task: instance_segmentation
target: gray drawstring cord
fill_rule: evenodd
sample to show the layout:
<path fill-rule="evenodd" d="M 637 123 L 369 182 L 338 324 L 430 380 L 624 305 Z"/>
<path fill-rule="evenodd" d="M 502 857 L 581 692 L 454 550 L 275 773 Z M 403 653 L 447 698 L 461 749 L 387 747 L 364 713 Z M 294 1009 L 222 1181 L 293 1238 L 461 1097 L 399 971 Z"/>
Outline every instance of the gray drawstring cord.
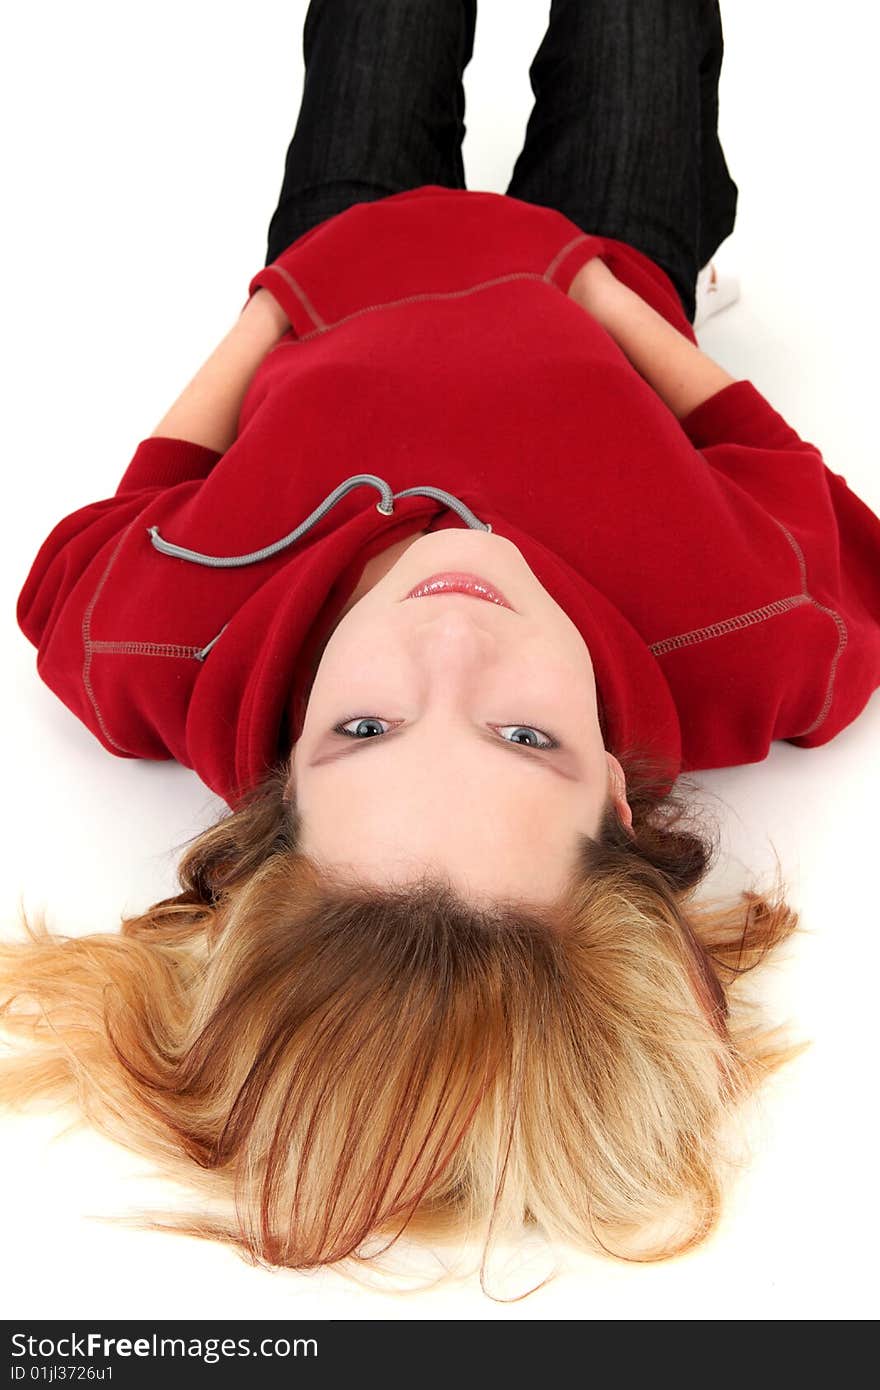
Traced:
<path fill-rule="evenodd" d="M 375 487 L 381 492 L 381 502 L 376 504 L 376 509 L 383 515 L 392 515 L 394 500 L 411 495 L 426 495 L 441 502 L 459 515 L 469 528 L 492 532 L 491 524 L 481 522 L 467 506 L 445 490 L 428 486 L 410 488 L 394 494 L 388 483 L 375 475 L 365 473 L 351 476 L 330 493 L 304 522 L 282 539 L 249 554 L 234 556 L 215 556 L 194 551 L 163 540 L 156 525 L 146 528 L 154 548 L 164 554 L 209 567 L 238 567 L 256 563 L 279 552 L 302 537 L 343 497 L 355 487 L 365 483 Z"/>
<path fill-rule="evenodd" d="M 481 522 L 467 506 L 447 491 L 429 486 L 409 488 L 394 494 L 388 483 L 375 475 L 363 473 L 351 476 L 330 493 L 308 518 L 284 538 L 249 554 L 234 556 L 214 556 L 194 551 L 168 542 L 161 538 L 157 525 L 146 528 L 152 544 L 160 553 L 210 567 L 239 567 L 259 562 L 279 552 L 302 537 L 351 489 L 362 484 L 374 486 L 381 492 L 381 500 L 375 507 L 382 515 L 393 515 L 393 503 L 398 498 L 414 495 L 425 495 L 440 501 L 460 516 L 468 528 L 492 532 L 491 524 Z M 227 622 L 214 639 L 196 654 L 196 659 L 202 661 L 225 630 Z"/>

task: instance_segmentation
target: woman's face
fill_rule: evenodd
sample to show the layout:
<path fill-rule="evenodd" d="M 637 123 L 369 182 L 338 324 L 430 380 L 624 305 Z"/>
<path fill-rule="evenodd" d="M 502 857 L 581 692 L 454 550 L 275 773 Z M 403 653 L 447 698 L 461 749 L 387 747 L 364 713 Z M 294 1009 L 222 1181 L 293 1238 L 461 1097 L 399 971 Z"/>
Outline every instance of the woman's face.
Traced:
<path fill-rule="evenodd" d="M 378 581 L 344 613 L 326 644 L 311 690 L 301 735 L 292 749 L 291 774 L 302 819 L 304 852 L 338 874 L 381 885 L 410 883 L 432 868 L 442 870 L 467 899 L 506 897 L 548 905 L 562 893 L 573 865 L 578 833 L 595 835 L 609 792 L 624 823 L 631 821 L 620 764 L 603 747 L 592 662 L 581 633 L 533 574 L 515 543 L 493 533 L 453 528 L 417 537 Z M 473 572 L 500 590 L 516 611 L 459 593 L 405 599 L 415 584 L 444 569 Z M 333 733 L 339 723 L 355 738 Z M 554 737 L 561 746 L 542 750 Z"/>

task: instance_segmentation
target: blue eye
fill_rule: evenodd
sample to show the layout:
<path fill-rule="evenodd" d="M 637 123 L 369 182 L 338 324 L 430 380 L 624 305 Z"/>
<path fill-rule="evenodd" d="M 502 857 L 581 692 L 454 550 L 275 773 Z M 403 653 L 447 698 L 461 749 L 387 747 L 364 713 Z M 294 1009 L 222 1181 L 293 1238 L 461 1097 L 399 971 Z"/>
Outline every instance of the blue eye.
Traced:
<path fill-rule="evenodd" d="M 545 740 L 544 742 L 532 742 L 515 737 L 506 741 L 524 743 L 528 746 L 544 750 L 558 748 L 560 743 L 554 737 L 527 723 L 500 726 L 490 726 L 497 730 L 506 729 L 513 729 L 517 735 L 522 733 L 536 735 Z M 361 732 L 362 726 L 391 723 L 372 716 L 363 717 L 353 716 L 333 726 L 333 734 L 355 738 L 375 736 L 369 732 Z M 356 723 L 359 731 L 351 732 L 343 726 L 348 723 Z M 375 732 L 381 735 L 386 731 L 380 728 Z"/>

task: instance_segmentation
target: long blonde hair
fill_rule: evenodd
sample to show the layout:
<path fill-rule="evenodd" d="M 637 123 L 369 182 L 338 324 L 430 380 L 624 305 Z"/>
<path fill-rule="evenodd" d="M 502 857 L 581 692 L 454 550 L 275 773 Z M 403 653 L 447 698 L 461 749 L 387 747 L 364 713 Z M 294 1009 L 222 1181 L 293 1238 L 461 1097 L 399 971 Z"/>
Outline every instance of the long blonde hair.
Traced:
<path fill-rule="evenodd" d="M 331 881 L 298 848 L 301 824 L 283 763 L 191 843 L 177 866 L 180 892 L 121 922 L 121 932 L 64 938 L 22 913 L 27 940 L 0 945 L 0 1023 L 18 1046 L 0 1065 L 0 1103 L 15 1108 L 39 1097 L 74 1103 L 93 1124 L 205 1198 L 220 1198 L 225 1215 L 173 1213 L 135 1223 L 230 1242 L 254 1262 L 296 1268 L 369 1262 L 369 1237 L 481 1235 L 485 1242 L 535 1223 L 550 1237 L 628 1259 L 660 1259 L 689 1250 L 713 1230 L 722 1208 L 725 1130 L 738 1105 L 769 1073 L 802 1050 L 759 1023 L 757 1006 L 740 995 L 739 980 L 796 929 L 797 917 L 781 895 L 745 891 L 728 903 L 695 899 L 718 846 L 691 806 L 682 777 L 664 796 L 651 758 L 632 749 L 619 754 L 634 820 L 631 839 L 610 801 L 596 839 L 582 838 L 569 891 L 552 909 L 469 905 L 440 877 L 385 890 Z"/>

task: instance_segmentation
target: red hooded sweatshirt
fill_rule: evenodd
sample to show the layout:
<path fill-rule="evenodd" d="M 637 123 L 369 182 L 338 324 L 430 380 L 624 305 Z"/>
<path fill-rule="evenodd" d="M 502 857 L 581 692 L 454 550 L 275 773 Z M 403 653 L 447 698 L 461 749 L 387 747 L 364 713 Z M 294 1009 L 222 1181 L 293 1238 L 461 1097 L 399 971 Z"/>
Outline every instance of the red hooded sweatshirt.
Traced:
<path fill-rule="evenodd" d="M 680 772 L 762 761 L 776 738 L 807 748 L 824 744 L 858 717 L 880 682 L 880 521 L 746 379 L 729 385 L 679 421 L 631 365 L 608 333 L 566 294 L 577 271 L 596 255 L 692 342 L 696 341 L 670 280 L 650 259 L 619 241 L 587 235 L 559 212 L 498 194 L 429 185 L 348 209 L 305 234 L 251 280 L 248 294 L 265 285 L 283 306 L 293 327 L 258 366 L 243 401 L 234 442 L 225 453 L 163 436 L 141 441 L 113 496 L 87 504 L 58 522 L 38 551 L 17 602 L 18 625 L 36 648 L 39 675 L 110 753 L 123 757 L 178 760 L 230 805 L 289 752 L 299 734 L 316 661 L 368 558 L 415 532 L 467 525 L 507 537 L 578 628 L 591 654 L 607 747 L 641 745 L 662 758 L 671 784 Z"/>

